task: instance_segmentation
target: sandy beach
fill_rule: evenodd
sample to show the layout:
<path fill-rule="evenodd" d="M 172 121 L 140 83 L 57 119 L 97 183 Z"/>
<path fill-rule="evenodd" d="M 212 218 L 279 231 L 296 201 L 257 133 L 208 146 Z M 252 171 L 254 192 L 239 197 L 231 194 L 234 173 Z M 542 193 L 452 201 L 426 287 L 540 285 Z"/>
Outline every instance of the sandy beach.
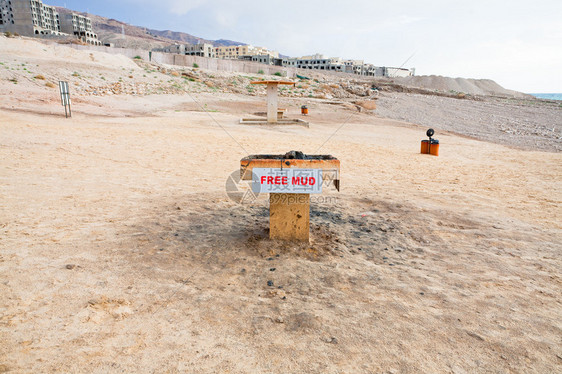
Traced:
<path fill-rule="evenodd" d="M 363 97 L 343 97 L 350 84 L 332 80 L 300 84 L 311 86 L 280 94 L 288 116 L 301 118 L 300 105 L 310 106 L 309 126 L 247 126 L 237 120 L 265 109 L 265 90 L 246 88 L 251 78 L 240 74 L 202 71 L 151 65 L 123 57 L 0 37 L 0 372 L 311 373 L 553 373 L 562 371 L 562 185 L 562 109 L 558 103 L 524 98 L 479 97 L 473 100 L 380 90 Z M 239 169 L 240 159 L 250 154 L 283 153 L 292 150 L 333 155 L 341 161 L 341 191 L 327 190 L 311 203 L 311 242 L 307 245 L 268 240 L 268 196 L 243 205 L 229 199 L 224 189 L 228 176 Z M 65 120 L 57 89 L 45 84 L 65 79 L 71 84 L 73 117 Z M 435 128 L 440 144 L 440 157 L 418 154 L 427 127 Z M 376 102 L 376 109 L 367 109 L 363 101 Z"/>

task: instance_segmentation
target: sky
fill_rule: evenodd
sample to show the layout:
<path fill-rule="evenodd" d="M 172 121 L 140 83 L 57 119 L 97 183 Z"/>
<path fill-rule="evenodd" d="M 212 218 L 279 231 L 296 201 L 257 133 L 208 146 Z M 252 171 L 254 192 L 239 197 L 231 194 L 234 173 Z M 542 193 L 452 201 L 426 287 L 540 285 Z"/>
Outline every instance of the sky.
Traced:
<path fill-rule="evenodd" d="M 61 6 L 119 20 L 130 24 L 154 29 L 179 31 L 210 40 L 228 39 L 268 48 L 293 57 L 320 53 L 328 57 L 338 57 L 363 60 L 378 66 L 415 67 L 417 75 L 438 75 L 454 77 L 492 79 L 506 88 L 531 93 L 562 93 L 562 0 L 508 1 L 399 0 L 391 1 L 367 0 L 307 0 L 258 0 L 98 0 L 87 1 L 69 0 L 43 0 L 44 4 Z"/>

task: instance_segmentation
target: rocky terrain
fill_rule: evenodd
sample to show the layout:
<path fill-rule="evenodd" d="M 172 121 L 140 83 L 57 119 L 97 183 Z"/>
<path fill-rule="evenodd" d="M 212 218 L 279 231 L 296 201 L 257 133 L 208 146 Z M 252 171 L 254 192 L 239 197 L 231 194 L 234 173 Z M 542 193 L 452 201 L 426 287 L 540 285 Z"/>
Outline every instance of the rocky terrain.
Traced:
<path fill-rule="evenodd" d="M 294 79 L 295 86 L 280 87 L 279 96 L 302 100 L 307 103 L 325 103 L 351 111 L 360 111 L 374 115 L 411 122 L 434 128 L 438 131 L 449 131 L 475 138 L 521 148 L 557 151 L 562 150 L 562 107 L 560 102 L 536 99 L 531 96 L 504 89 L 492 81 L 457 79 L 438 77 L 415 77 L 397 79 L 367 78 L 307 71 L 305 79 Z M 54 44 L 42 44 L 32 40 L 2 38 L 6 58 L 1 60 L 0 78 L 4 79 L 14 93 L 18 88 L 17 83 L 28 82 L 41 91 L 56 93 L 58 80 L 70 81 L 73 93 L 82 96 L 128 95 L 139 96 L 159 94 L 227 93 L 262 98 L 266 91 L 263 85 L 253 85 L 249 82 L 266 79 L 286 79 L 282 77 L 203 70 L 196 68 L 154 64 L 142 60 L 74 50 Z M 68 57 L 88 60 L 96 66 L 95 71 L 82 64 L 69 62 L 55 68 L 43 63 L 49 60 L 54 53 Z M 17 54 L 21 42 L 34 49 L 23 62 L 7 58 L 8 53 Z"/>

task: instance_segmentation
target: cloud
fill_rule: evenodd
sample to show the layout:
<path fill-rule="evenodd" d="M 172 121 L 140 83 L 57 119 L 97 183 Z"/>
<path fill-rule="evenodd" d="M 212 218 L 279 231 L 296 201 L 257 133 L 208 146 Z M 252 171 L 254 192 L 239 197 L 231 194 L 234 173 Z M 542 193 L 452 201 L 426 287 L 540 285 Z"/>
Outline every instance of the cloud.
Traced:
<path fill-rule="evenodd" d="M 452 2 L 448 0 L 397 0 L 392 2 L 377 0 L 348 0 L 344 2 L 324 0 L 282 0 L 257 1 L 251 0 L 161 0 L 157 2 L 153 0 L 99 0 L 109 7 L 129 8 L 124 20 L 149 27 L 165 29 L 171 28 L 208 39 L 224 38 L 266 47 L 291 56 L 301 56 L 318 52 L 329 56 L 359 59 L 379 65 L 394 66 L 402 64 L 413 52 L 418 51 L 405 67 L 415 67 L 419 74 L 444 74 L 456 76 L 498 78 L 510 88 L 524 90 L 537 90 L 534 81 L 546 85 L 543 90 L 562 91 L 562 82 L 556 64 L 560 65 L 559 47 L 562 43 L 562 29 L 559 21 L 562 17 L 562 1 L 547 0 L 531 5 L 525 0 L 500 1 L 474 0 L 467 2 Z"/>
<path fill-rule="evenodd" d="M 151 0 L 116 0 L 116 2 L 123 2 L 133 4 L 130 6 L 142 7 L 148 10 L 148 9 L 152 8 L 152 13 L 157 15 L 159 10 L 163 10 L 167 13 L 176 16 L 183 16 L 207 3 L 212 2 L 208 0 L 161 0 L 157 1 Z"/>

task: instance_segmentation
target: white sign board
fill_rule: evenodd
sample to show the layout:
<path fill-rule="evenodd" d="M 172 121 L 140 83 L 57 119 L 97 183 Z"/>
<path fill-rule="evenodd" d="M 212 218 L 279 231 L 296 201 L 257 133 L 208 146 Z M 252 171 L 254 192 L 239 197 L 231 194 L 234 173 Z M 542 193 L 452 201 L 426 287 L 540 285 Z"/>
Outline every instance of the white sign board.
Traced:
<path fill-rule="evenodd" d="M 322 169 L 276 168 L 252 168 L 252 191 L 255 193 L 300 193 L 313 194 L 322 192 Z"/>
<path fill-rule="evenodd" d="M 61 98 L 61 102 L 63 106 L 71 105 L 70 104 L 70 96 L 68 82 L 64 81 L 59 81 L 59 86 Z"/>

